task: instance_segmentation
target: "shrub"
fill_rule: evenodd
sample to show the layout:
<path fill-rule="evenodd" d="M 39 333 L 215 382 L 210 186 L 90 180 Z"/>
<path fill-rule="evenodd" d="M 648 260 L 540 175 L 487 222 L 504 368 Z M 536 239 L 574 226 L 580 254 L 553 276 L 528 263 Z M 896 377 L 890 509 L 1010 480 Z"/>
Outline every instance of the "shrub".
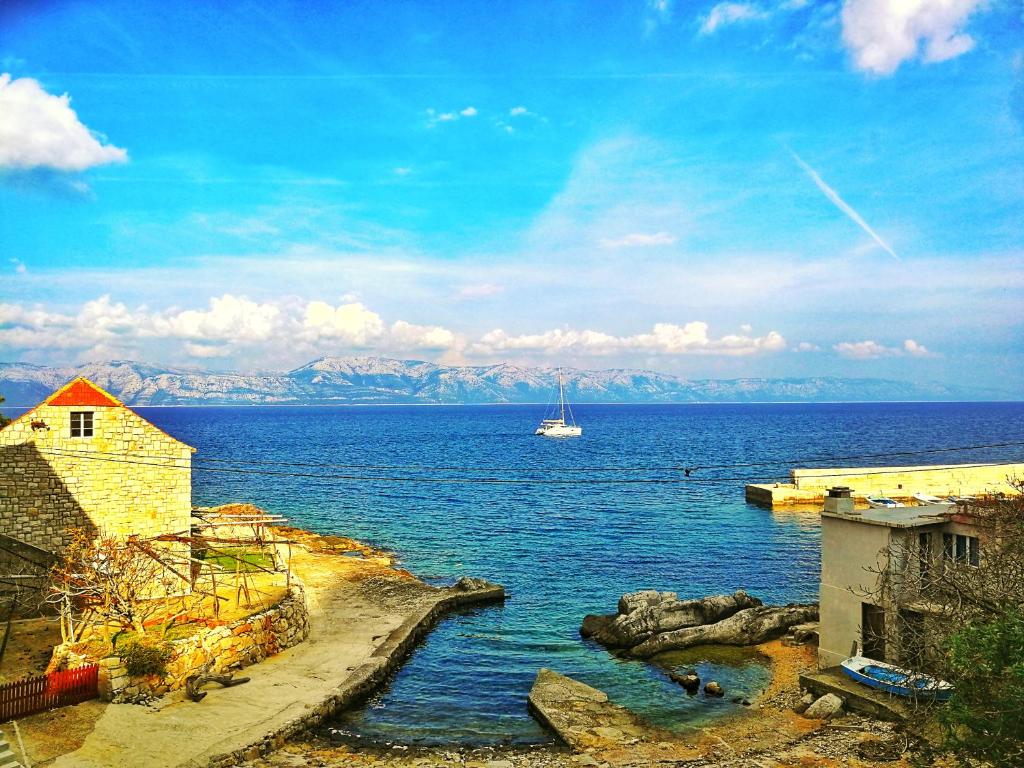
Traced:
<path fill-rule="evenodd" d="M 156 675 L 162 677 L 167 674 L 166 665 L 173 657 L 173 651 L 169 643 L 154 644 L 132 639 L 126 644 L 121 652 L 121 656 L 125 663 L 129 675 L 133 676 Z"/>
<path fill-rule="evenodd" d="M 939 717 L 946 734 L 945 747 L 967 764 L 982 759 L 999 768 L 1013 768 L 1024 765 L 1024 721 L 1020 718 L 1024 708 L 1024 613 L 1012 610 L 1003 616 L 990 622 L 970 624 L 951 636 L 948 645 L 956 687 L 954 695 Z"/>

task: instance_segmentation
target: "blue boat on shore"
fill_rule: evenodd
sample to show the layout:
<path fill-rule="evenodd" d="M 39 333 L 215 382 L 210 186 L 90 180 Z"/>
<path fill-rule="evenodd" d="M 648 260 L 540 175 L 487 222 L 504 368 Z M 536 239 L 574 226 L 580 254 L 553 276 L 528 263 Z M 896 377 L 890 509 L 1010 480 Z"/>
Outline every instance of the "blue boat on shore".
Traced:
<path fill-rule="evenodd" d="M 901 697 L 939 701 L 947 701 L 953 692 L 953 686 L 949 683 L 922 673 L 909 671 L 886 663 L 860 656 L 854 656 L 843 661 L 840 665 L 846 675 L 863 684 Z"/>

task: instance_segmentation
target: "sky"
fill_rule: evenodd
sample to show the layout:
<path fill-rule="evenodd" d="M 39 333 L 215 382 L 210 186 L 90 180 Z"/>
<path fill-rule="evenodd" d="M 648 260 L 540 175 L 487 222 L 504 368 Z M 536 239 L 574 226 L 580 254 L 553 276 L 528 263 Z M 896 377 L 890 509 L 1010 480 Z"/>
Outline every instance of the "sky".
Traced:
<path fill-rule="evenodd" d="M 376 355 L 476 365 L 499 363 L 648 368 L 693 378 L 823 376 L 876 377 L 964 384 L 1024 396 L 1024 10 L 1019 0 L 686 1 L 165 3 L 152 0 L 4 1 L 0 15 L 0 360 L 55 364 L 116 359 L 216 370 L 286 370 L 324 355 Z"/>

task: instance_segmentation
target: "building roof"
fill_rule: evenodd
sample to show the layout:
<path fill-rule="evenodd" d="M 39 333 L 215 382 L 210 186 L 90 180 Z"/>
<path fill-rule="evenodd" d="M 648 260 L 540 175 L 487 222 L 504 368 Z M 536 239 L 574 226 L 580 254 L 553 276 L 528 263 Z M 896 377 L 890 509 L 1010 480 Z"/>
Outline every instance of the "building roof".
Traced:
<path fill-rule="evenodd" d="M 840 519 L 872 525 L 894 528 L 911 528 L 946 523 L 954 509 L 950 505 L 932 504 L 910 507 L 880 508 L 872 508 L 847 512 L 838 512 L 822 511 L 822 517 Z"/>
<path fill-rule="evenodd" d="M 58 406 L 92 406 L 123 407 L 123 403 L 94 383 L 83 377 L 78 377 L 56 391 L 43 402 L 47 405 Z"/>
<path fill-rule="evenodd" d="M 0 429 L 8 429 L 14 424 L 34 417 L 38 409 L 43 406 L 82 407 L 111 407 L 124 408 L 146 423 L 149 427 L 162 433 L 195 453 L 196 449 L 156 426 L 138 414 L 114 396 L 85 377 L 77 377 L 57 390 L 41 403 L 10 422 Z"/>

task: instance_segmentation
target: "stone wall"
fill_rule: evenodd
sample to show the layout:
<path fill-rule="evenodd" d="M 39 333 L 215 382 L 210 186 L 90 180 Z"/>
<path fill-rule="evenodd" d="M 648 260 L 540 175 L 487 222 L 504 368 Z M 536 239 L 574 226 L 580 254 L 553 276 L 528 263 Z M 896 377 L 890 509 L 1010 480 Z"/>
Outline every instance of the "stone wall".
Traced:
<path fill-rule="evenodd" d="M 43 404 L 0 430 L 0 534 L 7 534 L 35 546 L 56 552 L 68 544 L 69 530 L 76 527 L 116 537 L 138 535 L 144 538 L 171 532 L 189 532 L 191 523 L 191 448 L 153 426 L 125 406 L 56 406 Z M 71 412 L 92 411 L 95 431 L 92 437 L 71 437 Z"/>
<path fill-rule="evenodd" d="M 935 465 L 911 467 L 837 468 L 793 469 L 791 473 L 796 489 L 803 491 L 820 491 L 836 485 L 848 486 L 859 494 L 884 495 L 902 499 L 916 493 L 924 493 L 937 496 L 981 495 L 1013 492 L 1007 481 L 1008 477 L 1024 478 L 1024 463 L 1012 464 L 958 465 Z"/>
<path fill-rule="evenodd" d="M 192 636 L 171 643 L 173 656 L 167 665 L 167 674 L 163 677 L 154 676 L 130 677 L 123 660 L 117 656 L 100 660 L 100 698 L 117 703 L 132 703 L 162 696 L 171 691 L 184 689 L 188 677 L 206 671 L 217 673 L 244 668 L 305 640 L 309 630 L 307 608 L 302 588 L 294 585 L 288 595 L 271 608 L 223 626 L 204 630 Z"/>

